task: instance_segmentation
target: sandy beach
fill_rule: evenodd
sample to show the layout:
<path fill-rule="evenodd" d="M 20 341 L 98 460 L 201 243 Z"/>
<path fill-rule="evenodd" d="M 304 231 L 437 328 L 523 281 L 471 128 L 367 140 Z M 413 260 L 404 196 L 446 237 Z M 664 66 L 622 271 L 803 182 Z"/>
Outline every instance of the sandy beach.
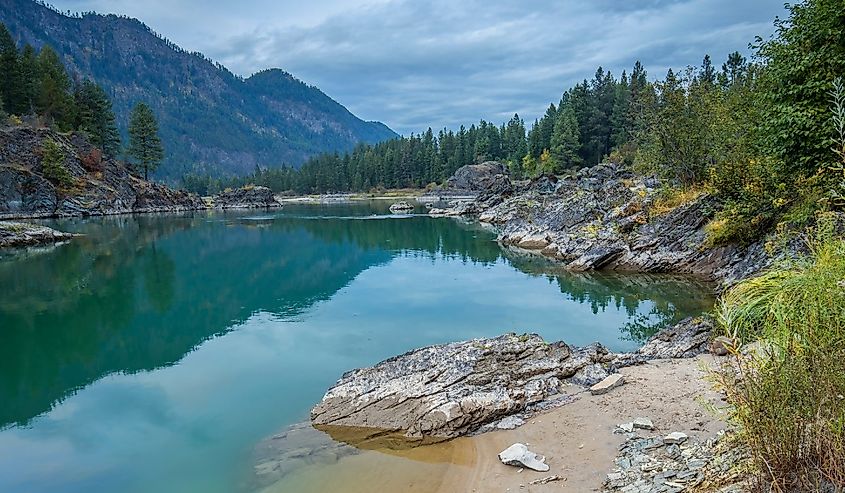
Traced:
<path fill-rule="evenodd" d="M 657 429 L 653 431 L 638 431 L 642 435 L 664 435 L 674 431 L 684 432 L 694 439 L 705 439 L 714 436 L 725 424 L 707 408 L 720 405 L 721 401 L 706 379 L 706 369 L 714 364 L 713 356 L 703 355 L 692 359 L 656 360 L 640 366 L 623 368 L 626 384 L 604 395 L 593 396 L 574 385 L 571 390 L 577 397 L 570 403 L 536 416 L 517 429 L 496 431 L 472 437 L 465 437 L 439 444 L 403 450 L 370 450 L 340 458 L 332 465 L 318 464 L 298 469 L 264 491 L 268 492 L 309 491 L 454 493 L 459 492 L 578 492 L 599 490 L 607 473 L 613 469 L 613 460 L 625 436 L 613 432 L 617 425 L 641 417 L 650 418 Z M 527 443 L 530 449 L 546 457 L 551 471 L 541 473 L 504 465 L 497 458 L 498 453 L 515 442 Z M 564 478 L 545 484 L 530 484 L 534 481 L 554 475 Z"/>

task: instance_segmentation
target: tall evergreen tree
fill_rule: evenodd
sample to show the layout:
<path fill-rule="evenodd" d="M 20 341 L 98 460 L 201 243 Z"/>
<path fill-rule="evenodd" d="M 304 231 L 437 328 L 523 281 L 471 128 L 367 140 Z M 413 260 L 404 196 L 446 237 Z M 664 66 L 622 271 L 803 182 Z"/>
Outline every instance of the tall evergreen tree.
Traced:
<path fill-rule="evenodd" d="M 581 165 L 582 161 L 579 155 L 579 151 L 581 147 L 580 132 L 578 122 L 573 108 L 570 103 L 566 102 L 559 107 L 557 119 L 554 127 L 550 152 L 555 165 L 555 169 L 549 171 L 559 172 L 564 169 L 573 168 Z"/>
<path fill-rule="evenodd" d="M 143 102 L 139 102 L 134 106 L 130 117 L 129 128 L 129 146 L 128 150 L 129 156 L 135 160 L 135 165 L 144 171 L 144 178 L 148 180 L 148 172 L 156 170 L 164 156 L 163 149 L 158 133 L 158 126 L 155 116 L 150 107 Z M 323 181 L 319 185 L 326 186 Z"/>
<path fill-rule="evenodd" d="M 39 81 L 38 56 L 34 48 L 27 43 L 22 50 L 19 59 L 19 68 L 21 76 L 21 95 L 22 97 L 21 112 L 25 114 L 34 114 L 36 111 L 36 104 L 40 82 Z"/>
<path fill-rule="evenodd" d="M 0 22 L 0 108 L 9 113 L 15 114 L 19 114 L 23 103 L 22 86 L 22 82 L 19 64 L 17 47 L 9 32 L 4 25 Z"/>
<path fill-rule="evenodd" d="M 709 88 L 715 85 L 717 79 L 717 75 L 710 56 L 709 54 L 704 57 L 702 62 L 701 69 L 699 75 L 699 80 L 705 87 Z"/>
<path fill-rule="evenodd" d="M 111 102 L 105 92 L 101 87 L 89 80 L 85 80 L 76 90 L 74 96 L 76 107 L 76 128 L 89 134 L 91 143 L 99 147 L 106 156 L 112 157 L 116 155 L 120 146 L 120 139 L 116 124 Z"/>
<path fill-rule="evenodd" d="M 54 123 L 64 130 L 72 128 L 72 114 L 73 106 L 71 97 L 69 93 L 70 82 L 64 67 L 55 51 L 50 46 L 44 46 L 38 56 L 37 62 L 38 76 L 38 84 L 36 99 L 36 109 L 48 122 Z"/>

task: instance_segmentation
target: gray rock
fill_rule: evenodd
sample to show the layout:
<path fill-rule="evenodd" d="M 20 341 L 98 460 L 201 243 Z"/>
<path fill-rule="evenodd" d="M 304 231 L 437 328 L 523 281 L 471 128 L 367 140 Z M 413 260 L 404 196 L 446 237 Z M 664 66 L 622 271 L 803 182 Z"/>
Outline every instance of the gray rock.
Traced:
<path fill-rule="evenodd" d="M 447 439 L 470 433 L 487 424 L 530 408 L 539 410 L 547 399 L 557 399 L 564 381 L 571 378 L 585 366 L 607 360 L 609 356 L 607 349 L 597 344 L 578 349 L 561 342 L 547 343 L 535 334 L 518 336 L 510 333 L 504 336 L 425 347 L 384 361 L 371 368 L 358 369 L 345 374 L 312 410 L 311 419 L 316 426 L 325 428 L 338 426 L 371 429 L 373 433 L 398 432 L 411 439 Z"/>
<path fill-rule="evenodd" d="M 228 189 L 213 197 L 213 203 L 215 208 L 228 209 L 270 208 L 280 207 L 282 205 L 276 200 L 273 191 L 267 187 L 248 185 L 243 187 L 235 189 Z"/>
<path fill-rule="evenodd" d="M 640 417 L 634 419 L 632 423 L 633 427 L 638 429 L 649 430 L 654 430 L 654 423 L 648 418 Z"/>
<path fill-rule="evenodd" d="M 401 201 L 391 205 L 389 208 L 390 212 L 396 214 L 401 214 L 408 213 L 414 210 L 414 206 L 405 201 Z"/>
<path fill-rule="evenodd" d="M 497 175 L 502 175 L 506 174 L 506 169 L 503 164 L 495 161 L 489 161 L 479 164 L 466 165 L 456 170 L 452 177 L 447 180 L 447 188 L 469 191 L 480 191 L 489 188 L 493 183 Z"/>
<path fill-rule="evenodd" d="M 509 416 L 502 419 L 494 425 L 498 429 L 507 430 L 511 430 L 523 425 L 526 422 L 521 417 L 515 416 Z"/>
<path fill-rule="evenodd" d="M 6 247 L 25 246 L 54 243 L 71 239 L 76 235 L 69 233 L 58 231 L 48 227 L 26 223 L 5 221 L 0 221 L 0 247 Z"/>
<path fill-rule="evenodd" d="M 521 443 L 515 443 L 498 454 L 499 459 L 503 464 L 508 465 L 527 468 L 541 472 L 545 472 L 549 470 L 549 466 L 545 462 L 545 457 L 536 454 L 528 449 L 527 446 Z"/>
<path fill-rule="evenodd" d="M 675 444 L 681 444 L 686 441 L 688 437 L 685 433 L 679 432 L 673 432 L 664 437 L 663 442 L 668 445 Z"/>
<path fill-rule="evenodd" d="M 624 382 L 624 377 L 620 374 L 614 374 L 610 375 L 600 382 L 594 385 L 589 389 L 592 395 L 599 395 L 604 394 L 617 387 L 621 386 Z"/>

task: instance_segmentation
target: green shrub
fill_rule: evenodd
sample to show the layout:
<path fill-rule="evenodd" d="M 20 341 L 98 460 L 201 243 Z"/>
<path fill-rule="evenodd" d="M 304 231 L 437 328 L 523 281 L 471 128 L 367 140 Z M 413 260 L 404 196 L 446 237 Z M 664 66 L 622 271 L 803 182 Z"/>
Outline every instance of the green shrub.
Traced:
<path fill-rule="evenodd" d="M 720 304 L 719 319 L 729 336 L 741 342 L 761 340 L 760 350 L 745 355 L 736 353 L 729 368 L 720 371 L 719 378 L 733 407 L 733 416 L 740 427 L 741 435 L 749 446 L 764 489 L 775 491 L 819 491 L 826 487 L 845 488 L 845 240 L 835 237 L 829 215 L 820 219 L 811 246 L 811 257 L 794 261 L 737 285 L 726 293 Z"/>
<path fill-rule="evenodd" d="M 54 140 L 48 139 L 44 141 L 42 149 L 42 172 L 45 178 L 57 185 L 64 187 L 70 187 L 73 183 L 73 179 L 64 164 L 66 156 L 60 146 Z"/>

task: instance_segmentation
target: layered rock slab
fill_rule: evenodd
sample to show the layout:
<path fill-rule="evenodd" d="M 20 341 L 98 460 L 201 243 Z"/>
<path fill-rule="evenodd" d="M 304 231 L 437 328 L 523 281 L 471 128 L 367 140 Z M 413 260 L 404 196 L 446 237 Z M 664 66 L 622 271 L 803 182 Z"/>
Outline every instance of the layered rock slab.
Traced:
<path fill-rule="evenodd" d="M 507 334 L 496 338 L 480 339 L 425 347 L 384 361 L 370 368 L 359 369 L 346 373 L 312 410 L 311 419 L 316 426 L 340 426 L 370 428 L 384 432 L 402 432 L 409 439 L 448 439 L 471 433 L 483 425 L 524 410 L 528 407 L 559 395 L 565 380 L 578 376 L 579 371 L 610 359 L 607 349 L 597 344 L 581 349 L 575 349 L 562 342 L 548 343 L 536 334 L 517 335 Z"/>

